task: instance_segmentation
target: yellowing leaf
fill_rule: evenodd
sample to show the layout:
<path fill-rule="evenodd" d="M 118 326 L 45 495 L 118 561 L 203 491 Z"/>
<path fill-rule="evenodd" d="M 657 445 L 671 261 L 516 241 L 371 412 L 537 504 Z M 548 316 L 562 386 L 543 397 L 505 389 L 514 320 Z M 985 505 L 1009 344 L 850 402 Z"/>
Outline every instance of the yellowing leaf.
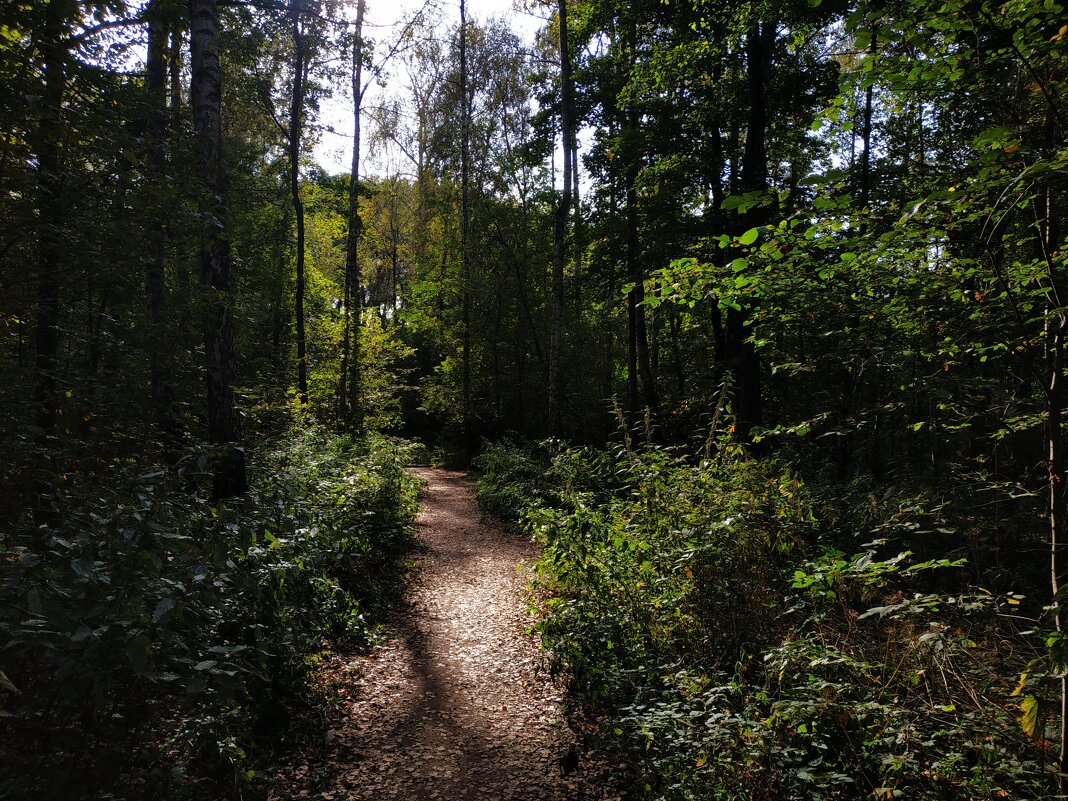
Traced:
<path fill-rule="evenodd" d="M 696 758 L 695 763 L 695 767 L 699 768 L 703 767 L 707 761 L 707 755 L 701 754 Z"/>
<path fill-rule="evenodd" d="M 1011 694 L 1011 698 L 1020 695 L 1026 684 L 1028 676 L 1027 671 L 1021 674 L 1020 678 L 1016 687 Z"/>
<path fill-rule="evenodd" d="M 1020 704 L 1020 708 L 1022 713 L 1020 717 L 1020 724 L 1023 731 L 1030 737 L 1035 737 L 1038 728 L 1039 714 L 1039 702 L 1034 696 L 1026 696 Z"/>

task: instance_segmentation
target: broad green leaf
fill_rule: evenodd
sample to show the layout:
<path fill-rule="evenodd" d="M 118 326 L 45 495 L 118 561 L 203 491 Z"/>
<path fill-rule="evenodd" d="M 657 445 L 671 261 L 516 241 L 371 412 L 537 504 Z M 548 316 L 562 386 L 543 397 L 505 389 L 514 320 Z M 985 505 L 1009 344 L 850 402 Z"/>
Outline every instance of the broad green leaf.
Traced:
<path fill-rule="evenodd" d="M 751 228 L 741 235 L 738 240 L 741 245 L 750 245 L 754 243 L 758 237 L 759 233 L 759 228 Z"/>

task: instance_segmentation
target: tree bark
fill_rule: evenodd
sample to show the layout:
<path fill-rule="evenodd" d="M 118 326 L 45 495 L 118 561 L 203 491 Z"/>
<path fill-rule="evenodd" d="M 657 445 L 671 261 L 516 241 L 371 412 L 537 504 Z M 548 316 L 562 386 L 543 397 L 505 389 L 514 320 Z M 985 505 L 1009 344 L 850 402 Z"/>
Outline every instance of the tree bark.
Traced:
<path fill-rule="evenodd" d="M 461 385 L 464 443 L 468 457 L 474 455 L 475 436 L 473 419 L 471 381 L 471 342 L 470 319 L 471 308 L 470 285 L 469 214 L 470 99 L 468 94 L 466 0 L 460 0 L 460 20 L 459 39 L 461 115 L 461 277 L 462 311 L 461 331 L 462 343 L 462 366 Z"/>
<path fill-rule="evenodd" d="M 572 203 L 574 140 L 574 109 L 568 41 L 567 20 L 567 0 L 558 0 L 560 76 L 561 86 L 561 126 L 563 157 L 563 190 L 554 213 L 554 231 L 551 316 L 550 336 L 548 417 L 551 436 L 560 436 L 562 427 L 562 388 L 561 347 L 564 299 L 564 263 L 566 255 L 567 220 Z"/>
<path fill-rule="evenodd" d="M 344 290 L 344 321 L 340 384 L 340 405 L 342 425 L 348 425 L 359 434 L 363 428 L 363 412 L 361 396 L 362 378 L 360 364 L 362 314 L 363 298 L 360 290 L 361 278 L 358 257 L 358 249 L 362 226 L 359 205 L 359 168 L 361 149 L 362 81 L 363 47 L 362 30 L 365 8 L 364 0 L 358 0 L 351 70 L 351 82 L 353 98 L 354 137 L 351 162 L 348 204 L 348 229 L 346 238 Z"/>
<path fill-rule="evenodd" d="M 290 0 L 291 27 L 294 47 L 293 76 L 288 136 L 291 198 L 296 224 L 296 278 L 295 301 L 297 362 L 297 386 L 300 403 L 305 406 L 308 401 L 306 338 L 304 305 L 305 297 L 305 214 L 300 192 L 299 162 L 301 149 L 304 97 L 305 43 L 300 11 L 301 0 Z"/>
<path fill-rule="evenodd" d="M 63 40 L 71 14 L 76 10 L 68 0 L 56 0 L 47 4 L 41 47 L 44 63 L 44 80 L 41 115 L 37 130 L 38 282 L 37 295 L 35 421 L 42 440 L 52 435 L 57 420 L 59 400 L 57 370 L 59 338 L 60 292 L 60 269 L 63 216 L 63 104 L 65 95 L 68 52 Z"/>
<path fill-rule="evenodd" d="M 208 424 L 208 439 L 213 448 L 213 498 L 220 500 L 244 493 L 247 489 L 244 453 L 241 447 L 241 429 L 234 388 L 237 375 L 234 320 L 232 310 L 231 257 L 226 228 L 227 217 L 225 164 L 222 151 L 221 99 L 221 72 L 218 48 L 218 13 L 216 0 L 189 0 L 191 61 L 192 72 L 190 92 L 203 189 L 201 208 L 203 227 L 200 253 L 201 281 L 205 291 L 204 321 Z"/>
<path fill-rule="evenodd" d="M 1037 247 L 1039 258 L 1045 263 L 1047 276 L 1045 329 L 1046 349 L 1046 434 L 1048 485 L 1049 561 L 1051 601 L 1054 628 L 1061 635 L 1064 630 L 1063 602 L 1058 596 L 1067 581 L 1063 562 L 1065 546 L 1068 541 L 1068 462 L 1064 455 L 1065 380 L 1064 363 L 1065 346 L 1068 339 L 1068 313 L 1065 309 L 1064 282 L 1057 268 L 1054 256 L 1059 238 L 1056 224 L 1054 187 L 1048 183 L 1043 194 L 1043 207 L 1035 214 L 1038 232 Z M 1068 676 L 1062 673 L 1059 678 L 1060 704 L 1059 716 L 1058 789 L 1061 796 L 1068 791 Z M 1057 120 L 1055 114 L 1049 113 L 1046 122 L 1045 152 L 1052 153 L 1057 141 Z"/>
<path fill-rule="evenodd" d="M 629 280 L 633 286 L 628 296 L 629 328 L 629 382 L 632 407 L 631 413 L 637 416 L 640 411 L 635 403 L 639 382 L 641 391 L 640 404 L 655 418 L 658 408 L 658 401 L 655 377 L 652 368 L 645 303 L 644 274 L 640 251 L 637 184 L 640 169 L 638 137 L 639 119 L 637 109 L 632 106 L 627 110 L 627 124 L 626 135 L 631 140 L 625 197 L 626 237 L 625 255 Z"/>
<path fill-rule="evenodd" d="M 147 256 L 145 270 L 145 287 L 148 322 L 151 401 L 154 424 L 165 439 L 173 441 L 178 436 L 179 426 L 175 405 L 175 392 L 171 377 L 172 372 L 167 345 L 168 333 L 165 326 L 166 288 L 165 283 L 165 204 L 159 203 L 149 215 L 147 223 Z M 168 27 L 162 18 L 159 0 L 155 0 L 149 8 L 146 89 L 148 107 L 146 125 L 149 141 L 149 162 L 151 174 L 156 181 L 163 181 L 166 171 L 165 143 L 167 111 L 167 81 L 165 59 L 168 37 Z"/>
<path fill-rule="evenodd" d="M 859 207 L 863 210 L 868 208 L 870 200 L 871 156 L 873 121 L 873 102 L 874 88 L 873 84 L 867 87 L 865 94 L 865 100 L 862 130 L 863 151 L 861 159 Z M 872 30 L 869 53 L 874 57 L 877 47 L 876 31 Z"/>
<path fill-rule="evenodd" d="M 741 168 L 741 186 L 743 191 L 765 191 L 768 187 L 768 170 L 766 144 L 767 119 L 766 74 L 770 67 L 770 54 L 775 34 L 775 22 L 759 24 L 754 22 L 747 34 L 746 41 L 747 82 L 750 105 Z M 726 341 L 736 377 L 735 434 L 740 441 L 750 442 L 753 429 L 763 424 L 762 393 L 760 358 L 752 339 L 750 326 L 751 308 L 744 302 L 739 309 L 729 308 L 726 315 Z M 764 224 L 768 218 L 765 207 L 757 207 L 746 215 L 744 222 L 748 229 Z"/>
<path fill-rule="evenodd" d="M 1064 396 L 1063 388 L 1064 376 L 1063 361 L 1065 342 L 1068 331 L 1068 314 L 1061 307 L 1055 310 L 1051 308 L 1047 310 L 1046 336 L 1047 346 L 1047 383 L 1046 390 L 1048 502 L 1050 557 L 1050 587 L 1055 611 L 1053 617 L 1054 629 L 1061 633 L 1064 627 L 1060 601 L 1057 596 L 1065 582 L 1061 562 L 1068 525 L 1068 467 L 1063 452 Z M 1058 754 L 1058 786 L 1061 793 L 1068 789 L 1068 699 L 1068 677 L 1061 675 L 1060 680 L 1060 748 Z"/>

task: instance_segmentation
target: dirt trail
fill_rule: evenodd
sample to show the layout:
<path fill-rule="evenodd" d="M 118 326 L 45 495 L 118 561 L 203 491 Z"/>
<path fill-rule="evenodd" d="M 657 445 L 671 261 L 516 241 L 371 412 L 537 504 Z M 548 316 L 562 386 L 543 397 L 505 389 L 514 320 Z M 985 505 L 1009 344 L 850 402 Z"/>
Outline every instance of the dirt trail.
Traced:
<path fill-rule="evenodd" d="M 459 801 L 567 801 L 615 797 L 602 789 L 604 772 L 590 755 L 581 754 L 579 771 L 565 778 L 560 775 L 558 760 L 576 740 L 561 716 L 559 690 L 536 671 L 541 659 L 536 642 L 523 631 L 531 623 L 522 598 L 525 577 L 516 567 L 535 554 L 529 542 L 481 521 L 470 483 L 459 473 L 433 469 L 416 470 L 427 483 L 416 527 L 426 550 L 419 558 L 406 595 L 406 603 L 391 620 L 392 639 L 334 669 L 345 677 L 339 690 L 347 702 L 332 724 L 330 747 L 322 763 L 301 768 L 291 779 L 291 797 L 378 801 L 387 799 Z"/>

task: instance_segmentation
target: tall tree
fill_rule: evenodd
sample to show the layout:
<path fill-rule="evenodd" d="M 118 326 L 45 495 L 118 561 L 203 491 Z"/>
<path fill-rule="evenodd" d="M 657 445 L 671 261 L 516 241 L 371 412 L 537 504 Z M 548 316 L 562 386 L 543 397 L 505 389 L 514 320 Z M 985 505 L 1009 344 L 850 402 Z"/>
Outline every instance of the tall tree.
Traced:
<path fill-rule="evenodd" d="M 296 223 L 296 243 L 295 247 L 296 269 L 295 313 L 296 321 L 297 375 L 298 396 L 302 404 L 308 404 L 308 381 L 305 306 L 306 279 L 305 272 L 305 215 L 300 183 L 300 163 L 305 100 L 306 58 L 305 21 L 303 17 L 303 0 L 290 0 L 289 10 L 293 49 L 292 77 L 288 134 L 289 175 L 291 199 Z"/>
<path fill-rule="evenodd" d="M 149 329 L 149 353 L 152 409 L 155 424 L 163 436 L 171 440 L 177 435 L 179 426 L 175 404 L 175 392 L 167 342 L 170 335 L 165 326 L 166 287 L 164 270 L 166 241 L 166 208 L 162 202 L 148 213 L 147 228 L 147 254 L 145 268 L 145 290 Z M 148 8 L 148 42 L 146 66 L 146 99 L 147 115 L 146 126 L 149 142 L 149 160 L 152 180 L 162 183 L 166 177 L 165 141 L 167 122 L 167 101 L 166 51 L 168 44 L 168 24 L 163 1 L 154 0 Z"/>
<path fill-rule="evenodd" d="M 564 264 L 566 256 L 567 220 L 573 204 L 572 193 L 574 174 L 573 161 L 576 150 L 573 91 L 568 37 L 567 10 L 568 0 L 558 0 L 558 11 L 560 75 L 560 118 L 563 159 L 563 190 L 554 213 L 553 228 L 554 235 L 552 285 L 552 300 L 548 391 L 549 395 L 549 428 L 554 437 L 562 433 L 562 392 L 561 344 L 564 309 Z"/>
<path fill-rule="evenodd" d="M 776 37 L 777 23 L 753 21 L 745 35 L 746 72 L 749 107 L 741 166 L 741 188 L 743 192 L 764 193 L 768 188 L 768 159 L 767 146 L 768 94 L 766 88 L 771 66 L 771 52 Z M 727 308 L 725 331 L 726 359 L 733 369 L 736 388 L 734 409 L 737 437 L 745 442 L 749 440 L 753 429 L 763 423 L 760 359 L 750 330 L 751 310 L 747 304 Z M 743 219 L 744 228 L 751 229 L 767 223 L 768 215 L 766 204 L 757 204 Z"/>
<path fill-rule="evenodd" d="M 461 108 L 461 275 L 461 299 L 462 311 L 461 334 L 461 353 L 462 367 L 461 386 L 463 417 L 463 434 L 468 455 L 473 455 L 475 436 L 472 403 L 471 376 L 471 306 L 470 285 L 471 279 L 469 243 L 470 215 L 469 202 L 471 101 L 468 86 L 467 43 L 468 29 L 466 11 L 466 0 L 460 0 L 459 53 L 459 85 Z"/>
<path fill-rule="evenodd" d="M 40 116 L 36 134 L 38 274 L 36 342 L 36 423 L 41 435 L 48 436 L 55 427 L 58 409 L 57 357 L 59 345 L 61 246 L 63 240 L 64 134 L 63 107 L 66 90 L 69 53 L 66 38 L 72 20 L 79 10 L 74 0 L 58 0 L 46 4 L 41 45 L 44 76 Z"/>
<path fill-rule="evenodd" d="M 343 343 L 339 395 L 340 414 L 342 425 L 351 426 L 356 433 L 362 431 L 361 377 L 360 372 L 362 311 L 363 303 L 358 255 L 362 224 L 360 213 L 360 172 L 362 103 L 366 87 L 363 83 L 363 66 L 365 55 L 363 32 L 365 0 L 357 0 L 357 11 L 353 33 L 351 71 L 350 75 L 353 109 L 354 135 L 351 160 L 348 201 L 348 224 L 345 253 Z"/>
<path fill-rule="evenodd" d="M 207 389 L 208 441 L 216 449 L 213 455 L 213 497 L 220 500 L 244 493 L 247 489 L 244 452 L 241 447 L 241 428 L 235 393 L 237 370 L 230 245 L 226 229 L 229 211 L 226 200 L 226 170 L 222 147 L 222 77 L 218 46 L 219 24 L 217 0 L 189 0 L 191 65 L 190 94 L 203 189 L 200 206 L 203 226 L 200 253 L 201 282 L 206 291 L 203 316 Z"/>

